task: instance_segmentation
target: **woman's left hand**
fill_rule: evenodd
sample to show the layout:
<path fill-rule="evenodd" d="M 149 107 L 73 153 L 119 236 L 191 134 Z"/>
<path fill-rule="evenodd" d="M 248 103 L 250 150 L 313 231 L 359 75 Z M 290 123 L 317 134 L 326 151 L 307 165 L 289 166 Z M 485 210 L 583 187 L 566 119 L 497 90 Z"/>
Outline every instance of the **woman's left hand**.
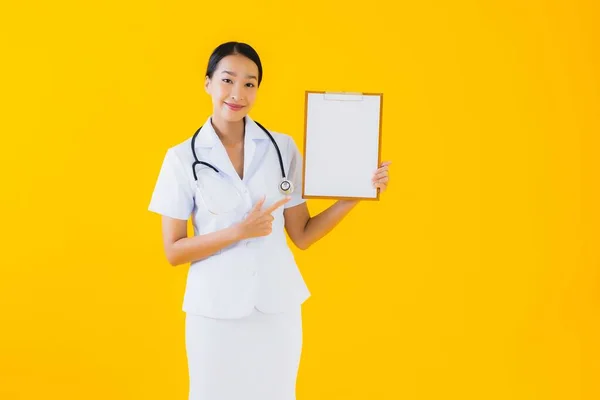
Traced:
<path fill-rule="evenodd" d="M 383 192 L 387 189 L 389 182 L 389 166 L 391 163 L 391 161 L 386 161 L 381 164 L 380 168 L 377 169 L 373 175 L 372 182 L 374 188 L 379 188 L 381 194 Z"/>

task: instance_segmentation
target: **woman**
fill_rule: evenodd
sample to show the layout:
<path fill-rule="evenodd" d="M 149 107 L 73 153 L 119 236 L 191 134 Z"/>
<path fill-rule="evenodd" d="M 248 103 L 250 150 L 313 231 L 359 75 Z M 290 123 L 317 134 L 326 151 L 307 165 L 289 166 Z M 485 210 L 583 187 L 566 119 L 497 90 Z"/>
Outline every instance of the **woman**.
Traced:
<path fill-rule="evenodd" d="M 292 138 L 285 134 L 268 131 L 247 115 L 254 105 L 262 77 L 262 67 L 259 57 L 252 47 L 244 43 L 228 42 L 216 48 L 209 59 L 205 80 L 205 90 L 212 97 L 213 113 L 193 136 L 167 150 L 148 210 L 162 215 L 162 234 L 167 260 L 174 266 L 190 263 L 183 305 L 186 316 L 186 345 L 190 383 L 189 400 L 293 400 L 302 344 L 301 305 L 310 295 L 287 244 L 285 232 L 298 248 L 306 249 L 329 232 L 357 205 L 358 201 L 339 201 L 316 216 L 311 216 L 301 195 L 302 175 L 302 158 Z M 373 185 L 383 192 L 388 184 L 388 163 L 383 163 L 373 176 Z M 195 235 L 187 237 L 187 221 L 191 216 Z"/>

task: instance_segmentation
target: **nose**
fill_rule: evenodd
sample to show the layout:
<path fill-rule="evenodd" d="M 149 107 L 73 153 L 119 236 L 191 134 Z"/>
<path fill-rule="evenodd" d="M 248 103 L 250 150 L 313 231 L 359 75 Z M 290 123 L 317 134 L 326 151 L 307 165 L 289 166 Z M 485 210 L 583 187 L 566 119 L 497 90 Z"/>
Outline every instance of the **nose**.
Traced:
<path fill-rule="evenodd" d="M 231 93 L 232 100 L 233 99 L 237 101 L 244 99 L 243 98 L 243 92 L 238 85 L 234 85 L 234 86 Z"/>

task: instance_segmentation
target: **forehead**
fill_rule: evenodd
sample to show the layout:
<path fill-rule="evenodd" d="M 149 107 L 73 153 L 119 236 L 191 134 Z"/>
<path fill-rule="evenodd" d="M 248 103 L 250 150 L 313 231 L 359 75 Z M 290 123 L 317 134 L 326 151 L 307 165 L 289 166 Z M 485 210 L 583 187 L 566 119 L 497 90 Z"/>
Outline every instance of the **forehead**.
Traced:
<path fill-rule="evenodd" d="M 235 55 L 230 55 L 223 58 L 219 63 L 217 69 L 220 71 L 226 70 L 231 71 L 245 71 L 248 73 L 257 73 L 258 69 L 257 65 L 250 59 L 242 55 L 237 54 Z"/>

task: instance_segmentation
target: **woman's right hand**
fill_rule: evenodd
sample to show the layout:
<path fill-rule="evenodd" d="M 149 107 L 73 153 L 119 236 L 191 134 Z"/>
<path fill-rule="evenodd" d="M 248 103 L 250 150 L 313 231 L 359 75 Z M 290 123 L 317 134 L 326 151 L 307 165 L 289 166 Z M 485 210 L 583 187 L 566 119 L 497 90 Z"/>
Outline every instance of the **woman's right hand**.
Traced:
<path fill-rule="evenodd" d="M 272 232 L 272 224 L 274 217 L 270 214 L 278 208 L 290 201 L 291 197 L 288 196 L 276 202 L 269 207 L 263 210 L 262 207 L 265 201 L 266 197 L 263 196 L 263 198 L 257 202 L 245 218 L 244 220 L 239 223 L 237 227 L 239 233 L 240 239 L 247 239 L 256 237 L 267 236 Z"/>

